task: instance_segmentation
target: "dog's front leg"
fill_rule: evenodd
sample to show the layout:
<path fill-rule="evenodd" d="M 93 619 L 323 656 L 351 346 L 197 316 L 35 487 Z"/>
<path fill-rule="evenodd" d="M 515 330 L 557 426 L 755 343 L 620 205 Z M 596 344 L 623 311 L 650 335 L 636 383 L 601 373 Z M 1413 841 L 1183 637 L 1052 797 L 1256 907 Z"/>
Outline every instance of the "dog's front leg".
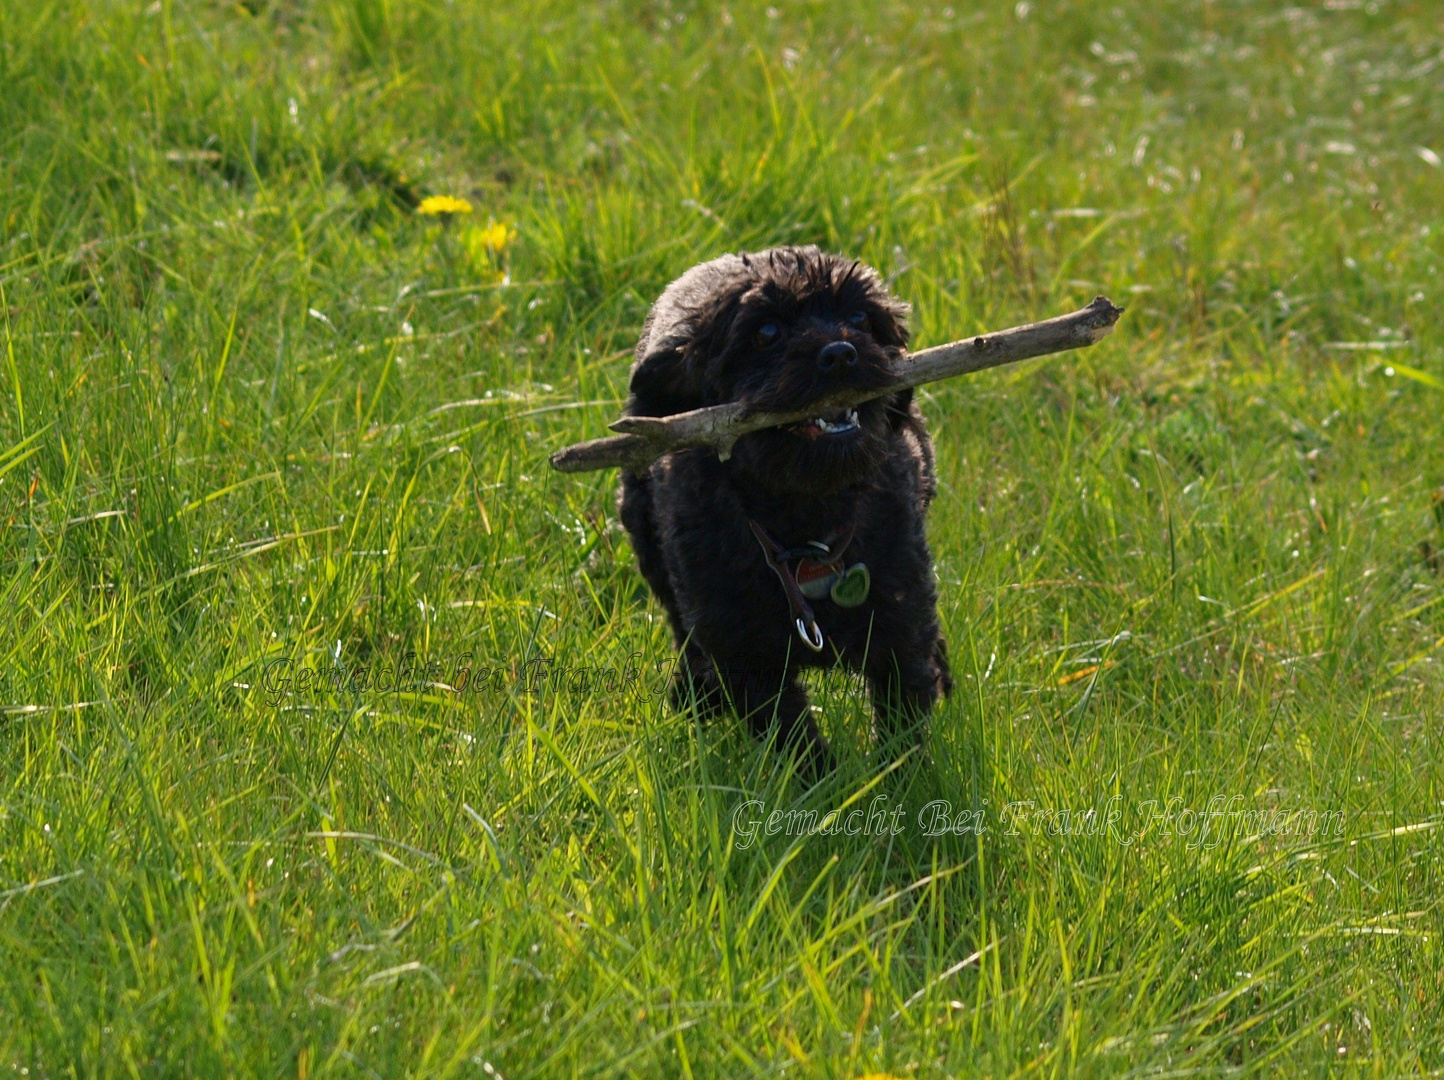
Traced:
<path fill-rule="evenodd" d="M 725 706 L 724 692 L 711 659 L 692 641 L 686 640 L 675 666 L 670 694 L 673 707 L 680 711 L 695 709 L 699 716 L 709 719 L 721 712 Z"/>
<path fill-rule="evenodd" d="M 834 760 L 829 745 L 817 727 L 813 718 L 807 693 L 794 675 L 782 669 L 734 668 L 715 661 L 716 672 L 738 714 L 746 720 L 755 737 L 765 741 L 775 730 L 777 745 L 795 754 L 803 770 L 814 779 L 833 770 Z"/>
<path fill-rule="evenodd" d="M 933 707 L 951 688 L 951 680 L 947 665 L 945 646 L 924 654 L 926 660 L 892 654 L 880 658 L 868 671 L 874 716 L 873 734 L 876 744 L 886 759 L 890 759 L 915 747 L 924 749 L 927 736 L 927 719 Z"/>

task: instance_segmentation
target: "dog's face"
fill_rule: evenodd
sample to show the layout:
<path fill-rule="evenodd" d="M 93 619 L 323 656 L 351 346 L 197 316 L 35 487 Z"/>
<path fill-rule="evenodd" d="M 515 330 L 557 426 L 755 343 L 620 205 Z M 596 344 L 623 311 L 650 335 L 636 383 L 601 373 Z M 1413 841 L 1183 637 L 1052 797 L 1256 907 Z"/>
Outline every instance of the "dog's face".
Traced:
<path fill-rule="evenodd" d="M 874 269 L 809 247 L 780 249 L 707 263 L 675 282 L 657 305 L 631 378 L 632 412 L 659 416 L 725 402 L 744 402 L 758 411 L 797 412 L 845 388 L 881 389 L 892 383 L 891 365 L 906 344 L 905 305 L 890 296 Z M 906 411 L 907 393 L 875 399 L 851 410 L 829 410 L 804 423 L 756 432 L 738 439 L 730 467 L 749 481 L 771 489 L 822 493 L 867 479 L 884 461 L 890 432 Z"/>

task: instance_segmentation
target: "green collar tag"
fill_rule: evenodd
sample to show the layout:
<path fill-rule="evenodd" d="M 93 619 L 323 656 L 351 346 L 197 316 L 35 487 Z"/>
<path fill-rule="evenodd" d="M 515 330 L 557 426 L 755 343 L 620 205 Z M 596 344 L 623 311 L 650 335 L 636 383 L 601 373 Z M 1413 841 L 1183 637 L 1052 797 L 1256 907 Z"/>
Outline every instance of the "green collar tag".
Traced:
<path fill-rule="evenodd" d="M 865 564 L 857 563 L 845 570 L 832 585 L 830 592 L 831 600 L 840 607 L 850 608 L 859 606 L 865 602 L 870 592 L 870 574 Z"/>

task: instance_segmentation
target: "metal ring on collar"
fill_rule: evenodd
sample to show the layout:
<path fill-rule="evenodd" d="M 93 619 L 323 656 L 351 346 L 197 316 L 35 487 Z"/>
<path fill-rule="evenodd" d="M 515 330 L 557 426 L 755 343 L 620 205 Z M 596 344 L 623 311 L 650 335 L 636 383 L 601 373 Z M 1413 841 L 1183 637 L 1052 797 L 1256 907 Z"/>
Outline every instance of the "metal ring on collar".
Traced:
<path fill-rule="evenodd" d="M 795 622 L 796 628 L 801 639 L 813 652 L 820 652 L 823 648 L 823 635 L 816 621 L 812 620 L 810 629 L 805 625 L 802 617 L 798 616 Z"/>

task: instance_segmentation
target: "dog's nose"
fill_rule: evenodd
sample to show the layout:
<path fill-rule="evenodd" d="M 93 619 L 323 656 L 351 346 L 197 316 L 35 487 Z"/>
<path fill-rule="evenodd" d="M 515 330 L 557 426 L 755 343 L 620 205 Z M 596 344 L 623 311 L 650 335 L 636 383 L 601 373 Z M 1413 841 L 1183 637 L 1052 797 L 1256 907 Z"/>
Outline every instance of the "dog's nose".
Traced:
<path fill-rule="evenodd" d="M 819 352 L 817 361 L 820 368 L 825 372 L 830 372 L 839 366 L 855 366 L 858 360 L 858 355 L 854 346 L 846 341 L 834 341 L 823 347 Z"/>

